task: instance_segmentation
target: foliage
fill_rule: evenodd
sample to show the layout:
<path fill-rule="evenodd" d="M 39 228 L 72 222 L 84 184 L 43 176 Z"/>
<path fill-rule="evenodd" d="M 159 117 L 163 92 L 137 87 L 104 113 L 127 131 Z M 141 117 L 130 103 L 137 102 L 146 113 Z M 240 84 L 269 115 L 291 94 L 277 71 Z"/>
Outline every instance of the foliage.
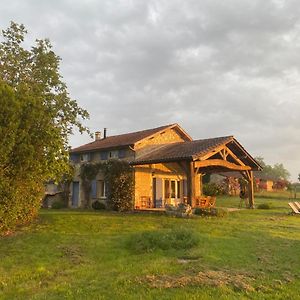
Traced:
<path fill-rule="evenodd" d="M 156 250 L 160 250 L 181 249 L 186 250 L 191 248 L 197 245 L 199 240 L 193 230 L 181 227 L 182 228 L 175 228 L 167 230 L 161 231 L 155 231 L 143 232 L 137 235 L 133 235 L 130 239 L 128 243 L 129 249 L 133 250 L 134 252 L 139 253 L 152 252 Z"/>
<path fill-rule="evenodd" d="M 118 211 L 128 211 L 133 209 L 134 182 L 133 169 L 128 162 L 119 160 L 108 160 L 104 165 L 104 177 L 108 187 L 108 206 L 112 209 Z"/>
<path fill-rule="evenodd" d="M 240 190 L 240 184 L 238 179 L 233 177 L 225 177 L 223 181 L 224 185 L 224 194 L 234 195 L 238 195 L 238 194 Z"/>
<path fill-rule="evenodd" d="M 51 50 L 52 46 L 48 40 L 37 40 L 35 45 L 29 51 L 22 47 L 26 32 L 24 26 L 12 22 L 7 30 L 2 31 L 3 39 L 0 43 L 0 136 L 1 140 L 0 155 L 0 232 L 10 229 L 17 225 L 30 221 L 36 214 L 41 202 L 43 190 L 43 184 L 50 179 L 59 181 L 63 175 L 70 172 L 68 157 L 68 136 L 72 131 L 73 126 L 77 127 L 81 132 L 87 129 L 81 124 L 80 119 L 88 118 L 88 113 L 77 105 L 76 101 L 69 97 L 66 85 L 61 79 L 59 72 L 59 66 L 60 58 Z"/>
<path fill-rule="evenodd" d="M 228 215 L 228 210 L 223 208 L 201 208 L 197 207 L 199 208 L 195 208 L 194 213 L 196 215 L 205 216 L 209 216 L 224 217 Z"/>
<path fill-rule="evenodd" d="M 99 172 L 103 169 L 104 164 L 102 163 L 90 164 L 92 163 L 86 163 L 81 165 L 80 172 L 80 176 L 82 180 L 82 184 L 84 192 L 85 203 L 83 206 L 86 208 L 90 208 L 91 206 L 90 191 L 91 193 L 91 184 L 92 180 L 94 180 Z"/>
<path fill-rule="evenodd" d="M 82 179 L 85 192 L 86 204 L 86 208 L 91 206 L 90 194 L 91 186 L 91 181 L 95 179 L 97 175 L 100 171 L 103 173 L 107 188 L 107 199 L 108 207 L 114 210 L 119 211 L 127 211 L 133 209 L 133 194 L 134 192 L 133 169 L 128 162 L 119 160 L 108 160 L 108 161 L 95 164 L 84 164 L 81 166 L 80 175 Z"/>
<path fill-rule="evenodd" d="M 260 209 L 270 209 L 271 208 L 270 204 L 266 203 L 262 203 L 258 205 L 257 208 Z"/>
<path fill-rule="evenodd" d="M 212 182 L 213 183 L 209 183 L 203 184 L 203 194 L 207 196 L 212 196 L 221 195 L 226 193 L 225 185 L 221 183 L 220 184 Z"/>
<path fill-rule="evenodd" d="M 105 204 L 97 200 L 92 203 L 92 208 L 96 210 L 101 210 L 106 209 L 106 208 Z"/>
<path fill-rule="evenodd" d="M 261 172 L 262 174 L 271 178 L 278 179 L 288 180 L 290 176 L 290 174 L 288 170 L 286 169 L 282 163 L 278 163 L 274 164 L 274 166 L 269 165 L 264 162 L 264 158 L 260 157 L 255 157 L 255 158 L 258 162 L 263 168 L 263 169 Z"/>
<path fill-rule="evenodd" d="M 202 183 L 205 184 L 209 183 L 211 179 L 211 174 L 209 173 L 205 173 L 202 178 Z"/>

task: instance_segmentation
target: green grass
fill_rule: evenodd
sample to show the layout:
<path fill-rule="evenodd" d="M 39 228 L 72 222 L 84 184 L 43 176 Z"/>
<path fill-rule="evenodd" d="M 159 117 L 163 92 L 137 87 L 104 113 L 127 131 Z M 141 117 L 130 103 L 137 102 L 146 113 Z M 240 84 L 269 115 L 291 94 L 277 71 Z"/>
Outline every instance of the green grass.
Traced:
<path fill-rule="evenodd" d="M 242 210 L 230 213 L 226 218 L 204 217 L 197 217 L 190 219 L 174 218 L 159 214 L 123 214 L 101 211 L 51 210 L 42 210 L 36 223 L 21 229 L 14 235 L 0 239 L 0 299 L 216 299 L 300 299 L 300 217 L 288 215 L 288 196 L 256 198 L 256 204 L 271 203 L 271 210 Z M 235 197 L 217 197 L 217 205 L 221 207 L 238 207 L 239 200 Z"/>

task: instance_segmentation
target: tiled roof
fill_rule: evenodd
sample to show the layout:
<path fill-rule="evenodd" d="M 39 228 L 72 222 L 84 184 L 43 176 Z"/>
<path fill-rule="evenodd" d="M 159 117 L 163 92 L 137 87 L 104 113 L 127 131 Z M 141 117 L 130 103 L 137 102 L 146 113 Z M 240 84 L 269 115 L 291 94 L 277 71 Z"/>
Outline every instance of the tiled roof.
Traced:
<path fill-rule="evenodd" d="M 145 138 L 161 131 L 168 128 L 177 125 L 175 124 L 169 124 L 171 125 L 167 125 L 155 128 L 145 130 L 141 131 L 123 134 L 119 135 L 111 136 L 95 141 L 73 149 L 70 152 L 72 153 L 99 150 L 100 149 L 106 149 L 119 147 L 132 145 L 137 142 Z"/>
<path fill-rule="evenodd" d="M 168 162 L 182 160 L 193 160 L 194 157 L 198 157 L 204 155 L 212 150 L 233 140 L 233 136 L 224 136 L 226 137 L 221 137 L 184 142 L 175 143 L 171 144 L 159 145 L 150 152 L 137 158 L 136 160 L 131 162 L 133 165 L 153 163 L 164 162 Z"/>

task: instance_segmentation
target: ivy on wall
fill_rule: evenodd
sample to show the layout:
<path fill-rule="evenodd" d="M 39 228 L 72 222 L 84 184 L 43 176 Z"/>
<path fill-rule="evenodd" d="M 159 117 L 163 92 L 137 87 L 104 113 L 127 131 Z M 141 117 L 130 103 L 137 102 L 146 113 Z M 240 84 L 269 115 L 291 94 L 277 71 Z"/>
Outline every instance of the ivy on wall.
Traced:
<path fill-rule="evenodd" d="M 90 197 L 91 185 L 92 182 L 101 171 L 103 173 L 107 188 L 107 204 L 109 208 L 118 211 L 125 211 L 132 210 L 133 208 L 134 182 L 133 169 L 128 162 L 124 161 L 116 160 L 108 160 L 110 161 L 93 164 L 83 164 L 81 167 L 80 176 L 82 180 L 86 202 L 85 205 L 87 207 L 91 207 L 91 201 Z"/>

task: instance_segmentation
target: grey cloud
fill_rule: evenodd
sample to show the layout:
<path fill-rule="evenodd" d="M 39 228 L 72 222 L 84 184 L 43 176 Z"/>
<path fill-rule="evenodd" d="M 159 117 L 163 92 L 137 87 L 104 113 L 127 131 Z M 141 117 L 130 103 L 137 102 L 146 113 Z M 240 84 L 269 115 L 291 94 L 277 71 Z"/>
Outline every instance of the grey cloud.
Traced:
<path fill-rule="evenodd" d="M 73 97 L 91 113 L 91 120 L 87 122 L 93 131 L 105 127 L 113 134 L 178 122 L 195 138 L 234 134 L 253 155 L 261 155 L 270 163 L 283 162 L 291 170 L 294 180 L 300 169 L 299 157 L 300 139 L 299 124 L 300 114 L 300 56 L 300 7 L 298 1 L 265 0 L 228 1 L 206 0 L 198 1 L 160 0 L 142 1 L 138 0 L 118 1 L 70 1 L 4 0 L 0 12 L 0 28 L 6 28 L 11 20 L 25 24 L 29 31 L 30 43 L 36 38 L 49 37 L 54 47 L 54 51 L 62 57 L 61 69 Z M 74 146 L 89 141 L 88 137 L 76 135 L 70 139 Z"/>

